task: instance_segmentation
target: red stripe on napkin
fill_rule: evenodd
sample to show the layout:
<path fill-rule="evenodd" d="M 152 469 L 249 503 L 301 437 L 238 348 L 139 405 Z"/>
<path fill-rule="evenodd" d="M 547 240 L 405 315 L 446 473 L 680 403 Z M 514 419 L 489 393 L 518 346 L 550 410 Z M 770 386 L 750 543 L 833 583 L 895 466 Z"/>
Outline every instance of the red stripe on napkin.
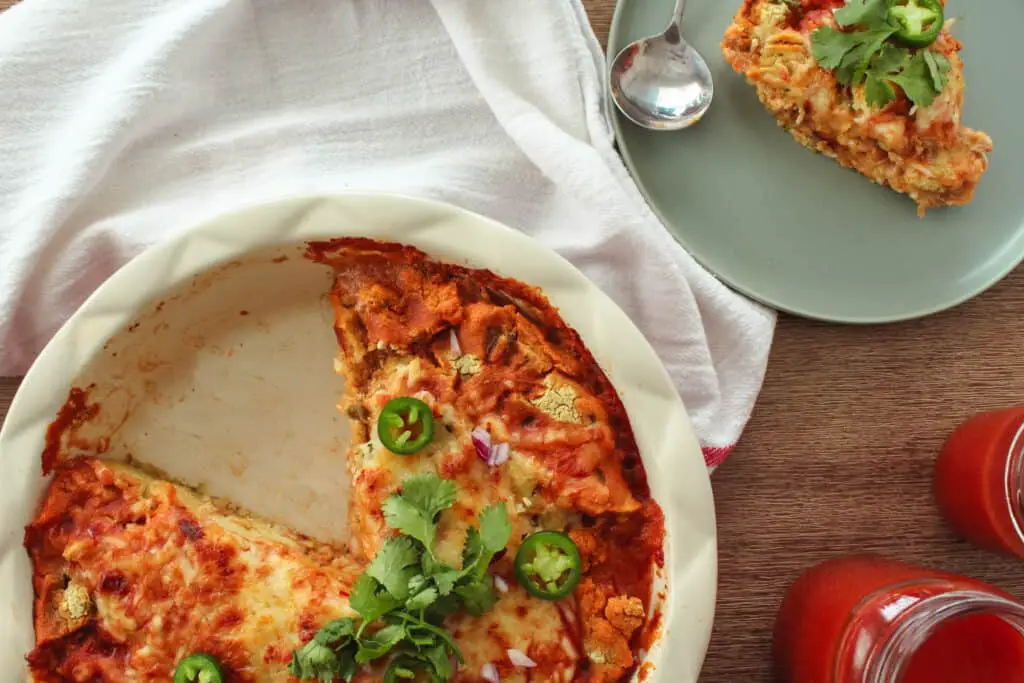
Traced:
<path fill-rule="evenodd" d="M 724 447 L 704 447 L 702 450 L 707 467 L 713 469 L 722 464 L 728 455 L 734 448 L 734 444 Z"/>

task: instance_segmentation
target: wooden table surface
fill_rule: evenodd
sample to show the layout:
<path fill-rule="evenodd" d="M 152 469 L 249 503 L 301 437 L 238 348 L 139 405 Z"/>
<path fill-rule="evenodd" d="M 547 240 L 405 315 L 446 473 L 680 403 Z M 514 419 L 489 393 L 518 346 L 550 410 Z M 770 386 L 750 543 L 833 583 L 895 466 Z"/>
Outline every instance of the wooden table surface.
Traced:
<path fill-rule="evenodd" d="M 957 539 L 937 513 L 929 486 L 933 459 L 943 438 L 959 421 L 975 411 L 1024 402 L 1024 269 L 1019 269 L 990 291 L 956 309 L 918 321 L 884 326 L 856 327 L 823 324 L 781 315 L 762 395 L 740 445 L 713 477 L 720 537 L 720 583 L 715 627 L 701 683 L 754 683 L 774 681 L 770 661 L 770 632 L 782 592 L 802 568 L 826 558 L 867 551 L 976 576 L 1024 598 L 1024 566 L 977 550 Z M 606 39 L 615 0 L 583 0 L 599 38 Z M 19 381 L 0 379 L 0 415 L 5 414 Z M 0 10 L 14 3 L 0 0 Z"/>

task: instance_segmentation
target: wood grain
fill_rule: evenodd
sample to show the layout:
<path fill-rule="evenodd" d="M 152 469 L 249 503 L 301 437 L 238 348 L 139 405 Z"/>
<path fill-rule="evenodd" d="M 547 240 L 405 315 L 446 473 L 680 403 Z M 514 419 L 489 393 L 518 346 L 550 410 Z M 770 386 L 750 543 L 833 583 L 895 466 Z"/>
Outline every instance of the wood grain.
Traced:
<path fill-rule="evenodd" d="M 931 491 L 931 467 L 939 445 L 952 428 L 971 412 L 1024 402 L 1024 314 L 1024 270 L 1020 269 L 982 296 L 955 309 L 923 320 L 885 326 L 859 327 L 828 325 L 781 315 L 762 395 L 738 449 L 713 477 L 720 534 L 720 580 L 718 608 L 712 641 L 701 683 L 767 683 L 774 680 L 770 663 L 770 631 L 782 593 L 802 568 L 826 558 L 867 551 L 976 576 L 1024 597 L 1024 574 L 1021 564 L 995 557 L 958 540 L 937 513 Z M 606 39 L 614 6 L 613 0 L 583 0 L 599 38 Z M 0 378 L 0 415 L 5 415 L 19 380 Z M 0 0 L 0 10 L 14 3 Z"/>

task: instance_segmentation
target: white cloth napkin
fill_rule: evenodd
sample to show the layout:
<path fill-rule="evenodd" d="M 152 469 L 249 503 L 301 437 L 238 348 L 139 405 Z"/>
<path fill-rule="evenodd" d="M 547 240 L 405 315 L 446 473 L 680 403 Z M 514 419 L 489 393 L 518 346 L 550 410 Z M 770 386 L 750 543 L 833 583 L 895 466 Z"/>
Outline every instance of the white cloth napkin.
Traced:
<path fill-rule="evenodd" d="M 738 439 L 761 387 L 775 315 L 722 286 L 677 245 L 649 210 L 616 154 L 603 92 L 602 54 L 578 0 L 45 0 L 25 0 L 0 18 L 0 375 L 21 374 L 65 319 L 110 274 L 145 247 L 210 217 L 244 205 L 286 196 L 368 189 L 427 196 L 471 209 L 529 233 L 573 262 L 624 309 L 651 341 L 672 375 L 694 422 L 710 466 L 718 465 Z"/>

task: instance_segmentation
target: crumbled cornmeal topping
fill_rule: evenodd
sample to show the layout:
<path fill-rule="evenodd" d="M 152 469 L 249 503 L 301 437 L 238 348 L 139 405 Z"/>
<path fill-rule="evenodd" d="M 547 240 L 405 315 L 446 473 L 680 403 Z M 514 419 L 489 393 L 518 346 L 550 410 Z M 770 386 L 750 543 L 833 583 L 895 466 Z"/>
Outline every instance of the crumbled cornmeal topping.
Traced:
<path fill-rule="evenodd" d="M 60 618 L 70 624 L 76 623 L 88 617 L 92 603 L 87 589 L 79 584 L 70 582 L 63 592 L 58 607 L 58 614 Z"/>
<path fill-rule="evenodd" d="M 549 380 L 545 380 L 548 388 L 541 396 L 530 402 L 536 407 L 561 422 L 582 423 L 582 417 L 575 407 L 577 395 L 572 386 L 568 385 L 554 386 Z"/>
<path fill-rule="evenodd" d="M 478 357 L 472 354 L 466 354 L 452 358 L 452 366 L 462 375 L 472 376 L 481 372 L 483 365 L 482 360 Z"/>

